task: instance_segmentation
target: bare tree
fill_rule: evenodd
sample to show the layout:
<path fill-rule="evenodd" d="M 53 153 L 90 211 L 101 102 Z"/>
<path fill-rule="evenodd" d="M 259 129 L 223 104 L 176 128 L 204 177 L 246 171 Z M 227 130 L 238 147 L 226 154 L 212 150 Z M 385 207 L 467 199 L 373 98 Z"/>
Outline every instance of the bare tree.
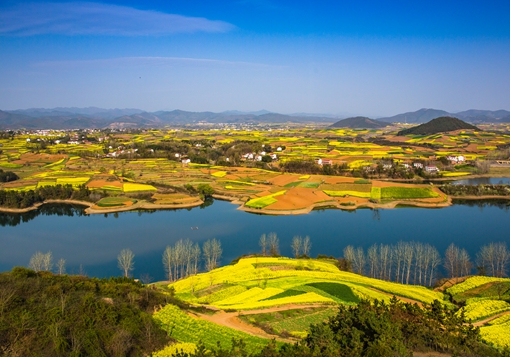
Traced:
<path fill-rule="evenodd" d="M 65 274 L 66 269 L 65 267 L 65 263 L 66 263 L 65 259 L 61 258 L 57 263 L 56 265 L 57 267 L 57 271 L 58 275 L 62 275 Z"/>
<path fill-rule="evenodd" d="M 222 255 L 222 251 L 221 244 L 219 240 L 213 239 L 212 242 L 212 255 L 214 268 L 216 268 L 219 264 L 220 259 Z"/>
<path fill-rule="evenodd" d="M 355 257 L 355 251 L 353 246 L 349 245 L 350 246 L 345 247 L 343 251 L 343 255 L 344 259 L 348 262 L 348 264 L 354 272 L 354 262 L 356 258 Z"/>
<path fill-rule="evenodd" d="M 299 236 L 294 236 L 292 240 L 291 248 L 293 252 L 295 258 L 298 258 L 300 254 L 302 245 L 302 238 Z"/>
<path fill-rule="evenodd" d="M 355 258 L 355 263 L 353 266 L 353 270 L 360 275 L 363 275 L 364 270 L 366 262 L 364 251 L 362 247 L 358 247 L 356 250 Z"/>
<path fill-rule="evenodd" d="M 279 240 L 276 234 L 277 233 L 272 232 L 268 234 L 268 236 L 269 254 L 272 256 L 278 256 L 279 254 Z"/>
<path fill-rule="evenodd" d="M 472 268 L 472 264 L 470 260 L 470 257 L 468 253 L 465 249 L 461 249 L 459 252 L 460 276 L 466 276 L 470 274 Z"/>
<path fill-rule="evenodd" d="M 266 234 L 262 234 L 260 237 L 259 242 L 259 244 L 261 248 L 261 254 L 264 256 L 268 255 L 267 254 L 267 246 L 268 244 Z"/>
<path fill-rule="evenodd" d="M 492 242 L 487 245 L 481 247 L 481 248 L 477 255 L 476 261 L 480 269 L 484 271 L 489 275 L 497 277 L 504 277 L 506 274 L 506 268 L 508 263 L 510 259 L 510 253 L 507 248 L 506 243 L 498 242 L 500 243 L 492 243 Z"/>
<path fill-rule="evenodd" d="M 406 276 L 405 283 L 409 285 L 409 280 L 413 262 L 414 251 L 412 243 L 406 242 L 404 245 L 403 251 L 404 255 L 403 255 L 405 267 L 406 267 Z M 402 284 L 404 280 L 402 275 L 402 277 Z"/>
<path fill-rule="evenodd" d="M 434 274 L 436 273 L 436 268 L 440 265 L 442 260 L 440 255 L 436 248 L 432 246 L 429 245 L 428 252 L 429 257 L 430 255 L 430 265 L 429 284 L 427 285 L 431 286 L 434 278 Z"/>
<path fill-rule="evenodd" d="M 128 277 L 129 276 L 129 272 L 133 270 L 134 268 L 134 256 L 133 252 L 129 249 L 123 249 L 120 253 L 117 258 L 118 260 L 118 267 L 123 271 L 124 277 Z"/>
<path fill-rule="evenodd" d="M 465 249 L 461 249 L 456 246 L 452 243 L 447 249 L 445 253 L 444 266 L 449 274 L 450 277 L 457 277 L 469 273 L 470 267 L 468 270 L 469 262 L 469 255 Z"/>
<path fill-rule="evenodd" d="M 309 236 L 305 236 L 304 240 L 303 241 L 302 251 L 304 256 L 309 257 L 309 255 L 311 247 L 311 243 L 310 238 Z"/>
<path fill-rule="evenodd" d="M 367 257 L 369 269 L 369 273 L 370 277 L 375 278 L 378 270 L 379 263 L 378 248 L 377 244 L 372 244 L 367 251 Z"/>
<path fill-rule="evenodd" d="M 198 273 L 198 268 L 201 254 L 201 250 L 199 244 L 197 243 L 195 243 L 192 248 L 192 267 L 191 272 L 194 276 L 195 275 Z"/>
<path fill-rule="evenodd" d="M 167 246 L 164 252 L 163 253 L 162 261 L 169 281 L 173 281 L 174 279 L 173 271 L 174 259 L 174 254 L 173 250 L 171 246 Z"/>
<path fill-rule="evenodd" d="M 497 255 L 496 253 L 497 265 L 497 271 L 495 276 L 500 277 L 502 277 L 506 276 L 506 272 L 507 266 L 510 260 L 510 252 L 507 248 L 506 243 L 500 242 L 499 243 L 495 243 L 496 247 Z"/>
<path fill-rule="evenodd" d="M 396 246 L 393 246 L 393 250 L 394 252 L 393 257 L 395 268 L 395 281 L 403 283 L 404 278 L 405 266 L 404 262 L 405 256 L 405 246 L 404 242 L 400 241 L 399 241 Z"/>
<path fill-rule="evenodd" d="M 391 251 L 389 246 L 387 245 L 381 244 L 379 248 L 379 276 L 378 274 L 379 279 L 388 280 L 392 279 L 391 278 Z"/>
<path fill-rule="evenodd" d="M 414 270 L 413 283 L 422 285 L 422 280 L 424 276 L 424 272 L 426 268 L 426 257 L 425 252 L 426 252 L 424 244 L 418 242 L 414 242 L 413 246 L 414 250 Z"/>
<path fill-rule="evenodd" d="M 51 271 L 53 265 L 52 260 L 52 255 L 51 251 L 50 251 L 45 254 L 44 253 L 43 264 L 43 270 L 47 271 Z"/>
<path fill-rule="evenodd" d="M 52 267 L 52 255 L 51 251 L 44 253 L 38 251 L 38 252 L 34 253 L 31 258 L 29 264 L 29 268 L 37 272 L 40 271 L 50 271 Z"/>
<path fill-rule="evenodd" d="M 204 242 L 202 250 L 203 252 L 204 258 L 206 265 L 206 271 L 210 271 L 216 268 L 220 258 L 221 258 L 222 252 L 221 243 L 214 238 L 205 242 Z"/>

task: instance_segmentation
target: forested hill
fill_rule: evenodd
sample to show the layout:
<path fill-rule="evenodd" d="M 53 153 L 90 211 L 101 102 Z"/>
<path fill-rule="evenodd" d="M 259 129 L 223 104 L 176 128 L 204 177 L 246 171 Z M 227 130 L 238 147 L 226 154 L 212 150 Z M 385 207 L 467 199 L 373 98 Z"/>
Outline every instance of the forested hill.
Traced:
<path fill-rule="evenodd" d="M 335 123 L 330 126 L 332 128 L 344 128 L 361 129 L 365 129 L 380 128 L 388 126 L 389 124 L 375 120 L 365 117 L 357 116 L 359 117 L 353 117 L 344 119 L 339 121 Z"/>
<path fill-rule="evenodd" d="M 401 131 L 396 134 L 401 136 L 406 135 L 429 135 L 444 132 L 466 129 L 477 130 L 481 130 L 476 127 L 457 118 L 449 117 L 439 117 L 428 122 L 412 128 L 406 129 Z"/>
<path fill-rule="evenodd" d="M 147 288 L 131 279 L 125 278 L 98 279 L 81 276 L 55 275 L 46 271 L 37 272 L 17 266 L 11 272 L 0 273 L 0 356 L 147 356 L 152 352 L 161 349 L 172 340 L 151 317 L 155 306 L 164 305 L 169 302 L 176 302 L 171 297 L 160 292 Z"/>

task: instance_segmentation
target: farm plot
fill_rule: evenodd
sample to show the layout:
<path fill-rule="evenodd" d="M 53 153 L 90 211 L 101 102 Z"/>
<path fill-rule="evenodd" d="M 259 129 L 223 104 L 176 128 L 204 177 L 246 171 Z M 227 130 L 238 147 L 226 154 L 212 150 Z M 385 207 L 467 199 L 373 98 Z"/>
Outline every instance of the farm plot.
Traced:
<path fill-rule="evenodd" d="M 98 201 L 96 205 L 99 207 L 106 208 L 113 207 L 126 206 L 130 206 L 138 201 L 125 197 L 105 197 Z"/>
<path fill-rule="evenodd" d="M 185 279 L 169 285 L 174 288 L 177 296 L 190 302 L 208 301 L 211 305 L 221 308 L 226 308 L 242 310 L 289 304 L 307 303 L 346 304 L 355 304 L 362 298 L 389 300 L 394 295 L 411 299 L 415 301 L 429 303 L 436 299 L 442 299 L 443 295 L 418 286 L 403 285 L 360 276 L 356 274 L 340 271 L 332 262 L 317 260 L 304 260 L 269 258 L 259 258 L 241 259 L 236 265 L 223 267 L 207 273 L 196 275 L 193 280 Z M 210 297 L 201 293 L 216 284 L 224 284 L 229 287 L 217 292 L 211 292 Z M 215 294 L 220 294 L 222 298 L 218 299 Z M 243 288 L 233 288 L 238 285 Z"/>
<path fill-rule="evenodd" d="M 469 302 L 468 300 L 468 304 L 460 310 L 464 312 L 466 318 L 475 321 L 480 320 L 506 311 L 510 311 L 510 305 L 508 302 L 500 300 L 477 300 L 479 301 Z"/>
<path fill-rule="evenodd" d="M 238 340 L 241 339 L 246 343 L 247 350 L 251 352 L 260 351 L 268 342 L 268 340 L 250 335 L 233 329 L 200 319 L 191 317 L 176 306 L 170 304 L 154 314 L 153 318 L 168 332 L 169 336 L 180 342 L 184 342 L 193 343 L 197 341 L 202 341 L 207 349 L 216 348 L 218 342 L 225 348 L 230 348 L 233 338 Z"/>
<path fill-rule="evenodd" d="M 267 313 L 244 315 L 240 315 L 240 318 L 246 322 L 258 325 L 268 325 L 278 333 L 281 334 L 286 332 L 298 337 L 305 337 L 309 328 L 311 324 L 317 324 L 328 320 L 328 318 L 333 316 L 337 313 L 335 308 L 311 308 L 305 307 L 302 309 L 293 309 Z"/>

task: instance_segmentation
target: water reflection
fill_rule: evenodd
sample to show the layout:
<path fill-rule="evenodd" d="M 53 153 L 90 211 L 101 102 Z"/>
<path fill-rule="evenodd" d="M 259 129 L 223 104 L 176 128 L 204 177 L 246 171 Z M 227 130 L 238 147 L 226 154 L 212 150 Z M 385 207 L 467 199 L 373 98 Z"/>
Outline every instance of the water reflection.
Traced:
<path fill-rule="evenodd" d="M 455 205 L 441 209 L 407 208 L 345 211 L 336 209 L 315 210 L 306 215 L 290 216 L 276 216 L 252 214 L 237 210 L 237 206 L 228 202 L 210 200 L 201 208 L 173 210 L 150 210 L 113 213 L 97 215 L 86 215 L 81 206 L 61 205 L 44 205 L 39 210 L 20 214 L 0 214 L 0 271 L 10 270 L 15 265 L 27 265 L 32 254 L 38 251 L 44 252 L 51 251 L 55 260 L 66 258 L 68 273 L 84 270 L 92 276 L 105 277 L 120 274 L 116 258 L 122 249 L 129 248 L 135 253 L 135 278 L 147 273 L 159 281 L 165 277 L 161 258 L 166 246 L 187 238 L 202 245 L 204 241 L 215 238 L 221 241 L 223 249 L 222 264 L 226 264 L 241 255 L 259 252 L 258 242 L 261 235 L 275 232 L 280 240 L 280 252 L 287 257 L 292 255 L 290 245 L 294 236 L 310 236 L 312 243 L 311 256 L 319 254 L 341 256 L 344 248 L 348 245 L 360 246 L 366 249 L 373 244 L 395 244 L 400 240 L 428 243 L 436 247 L 442 254 L 450 243 L 466 249 L 473 259 L 481 245 L 491 242 L 504 241 L 510 244 L 510 236 L 501 234 L 510 228 L 508 201 L 501 200 L 481 201 L 467 201 L 455 200 Z"/>
<path fill-rule="evenodd" d="M 499 184 L 509 185 L 510 183 L 510 178 L 506 177 L 499 178 L 487 177 L 482 177 L 480 178 L 463 179 L 459 180 L 451 181 L 452 184 L 469 185 L 490 184 L 494 185 Z"/>
<path fill-rule="evenodd" d="M 85 210 L 86 206 L 77 205 L 73 204 L 46 204 L 39 207 L 39 209 L 17 214 L 0 212 L 0 226 L 16 226 L 22 223 L 26 223 L 32 220 L 41 215 L 46 216 L 56 215 L 57 216 L 66 216 L 70 217 L 79 216 L 77 217 L 86 215 Z"/>

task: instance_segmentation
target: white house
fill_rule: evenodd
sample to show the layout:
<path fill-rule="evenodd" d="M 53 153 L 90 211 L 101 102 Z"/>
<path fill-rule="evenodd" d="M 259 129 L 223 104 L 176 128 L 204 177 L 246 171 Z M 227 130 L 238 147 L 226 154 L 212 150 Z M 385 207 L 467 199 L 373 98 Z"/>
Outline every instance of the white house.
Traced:
<path fill-rule="evenodd" d="M 433 165 L 429 165 L 425 167 L 425 171 L 429 173 L 437 173 L 439 172 L 439 168 L 438 170 L 437 166 Z"/>

